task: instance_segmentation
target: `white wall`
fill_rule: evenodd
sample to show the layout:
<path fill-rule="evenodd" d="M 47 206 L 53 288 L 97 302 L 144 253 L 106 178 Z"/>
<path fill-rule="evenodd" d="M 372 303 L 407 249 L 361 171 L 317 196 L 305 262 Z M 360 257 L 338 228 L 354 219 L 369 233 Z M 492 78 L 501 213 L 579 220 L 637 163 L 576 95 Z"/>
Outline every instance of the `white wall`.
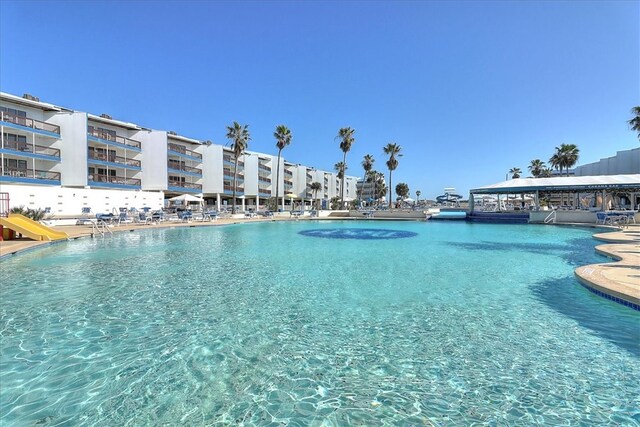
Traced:
<path fill-rule="evenodd" d="M 2 184 L 2 192 L 9 192 L 10 207 L 24 206 L 33 209 L 40 209 L 51 208 L 51 212 L 54 216 L 67 215 L 80 215 L 83 207 L 91 207 L 93 214 L 110 212 L 121 207 L 141 209 L 143 207 L 150 207 L 154 210 L 163 208 L 164 192 L 151 192 L 128 190 L 118 190 L 71 188 L 56 186 L 39 186 Z"/>
<path fill-rule="evenodd" d="M 202 147 L 203 161 L 203 193 L 206 195 L 218 194 L 223 193 L 223 146 L 211 144 L 211 145 Z"/>
<path fill-rule="evenodd" d="M 168 162 L 167 143 L 167 131 L 157 131 L 139 130 L 131 138 L 141 142 L 142 158 L 141 164 L 142 174 L 142 182 L 141 180 L 142 189 L 148 191 L 156 191 L 167 190 L 168 184 L 168 173 L 167 166 Z"/>
<path fill-rule="evenodd" d="M 245 162 L 244 171 L 244 193 L 245 197 L 255 197 L 258 193 L 258 163 L 259 159 L 257 154 L 246 154 L 248 155 L 241 156 L 239 160 Z"/>
<path fill-rule="evenodd" d="M 87 186 L 88 178 L 88 174 L 87 155 L 88 151 L 87 138 L 87 114 L 82 112 L 60 112 L 51 118 L 49 122 L 60 126 L 62 144 L 60 148 L 61 164 L 60 170 L 61 174 L 61 184 L 65 186 L 82 187 Z"/>

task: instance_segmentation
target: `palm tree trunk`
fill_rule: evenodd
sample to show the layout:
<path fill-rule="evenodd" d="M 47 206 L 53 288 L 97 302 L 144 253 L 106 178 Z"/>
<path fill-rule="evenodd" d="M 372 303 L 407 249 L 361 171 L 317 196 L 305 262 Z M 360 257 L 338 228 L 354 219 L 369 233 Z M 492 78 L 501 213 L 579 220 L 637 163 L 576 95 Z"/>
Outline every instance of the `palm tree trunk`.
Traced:
<path fill-rule="evenodd" d="M 233 199 L 232 214 L 236 214 L 236 197 L 237 177 L 237 167 L 238 161 L 237 157 L 235 157 L 234 168 L 234 176 L 233 195 Z"/>
<path fill-rule="evenodd" d="M 390 169 L 389 181 L 389 185 L 390 185 L 389 189 L 390 193 L 389 208 L 392 209 L 392 176 L 392 172 Z"/>
<path fill-rule="evenodd" d="M 279 174 L 280 166 L 281 148 L 278 153 L 277 166 L 276 186 L 276 193 L 275 197 L 276 203 L 275 209 L 277 213 L 279 210 L 278 202 L 279 188 Z"/>
<path fill-rule="evenodd" d="M 345 205 L 344 194 L 344 181 L 345 177 L 346 161 L 346 152 L 345 150 L 343 157 L 342 175 L 341 182 L 341 201 L 343 209 L 344 209 Z"/>

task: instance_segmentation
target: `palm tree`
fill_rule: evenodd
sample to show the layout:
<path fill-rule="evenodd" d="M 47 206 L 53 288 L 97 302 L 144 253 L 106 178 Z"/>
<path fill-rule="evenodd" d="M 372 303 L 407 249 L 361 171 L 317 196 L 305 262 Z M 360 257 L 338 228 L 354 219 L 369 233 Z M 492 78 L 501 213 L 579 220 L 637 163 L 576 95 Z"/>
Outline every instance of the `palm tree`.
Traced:
<path fill-rule="evenodd" d="M 276 181 L 276 211 L 278 208 L 279 186 L 279 178 L 280 164 L 281 152 L 284 148 L 290 144 L 292 139 L 292 135 L 289 129 L 284 125 L 278 125 L 274 133 L 274 137 L 276 138 L 276 146 L 278 149 L 277 170 Z"/>
<path fill-rule="evenodd" d="M 579 156 L 579 151 L 578 147 L 574 144 L 561 144 L 560 151 L 564 160 L 564 165 L 567 172 L 567 177 L 569 174 L 569 169 L 575 166 L 578 160 Z"/>
<path fill-rule="evenodd" d="M 401 146 L 395 143 L 388 143 L 383 149 L 384 153 L 390 156 L 386 164 L 389 170 L 389 207 L 392 208 L 392 171 L 396 169 L 398 165 L 398 161 L 395 156 L 401 157 Z"/>
<path fill-rule="evenodd" d="M 416 193 L 416 204 L 418 204 L 420 195 L 421 195 L 421 191 L 419 190 L 417 190 Z"/>
<path fill-rule="evenodd" d="M 366 180 L 368 175 L 372 169 L 375 160 L 372 155 L 368 154 L 364 156 L 362 163 L 361 163 L 364 170 L 364 174 L 363 183 L 361 190 L 360 198 L 361 200 L 363 195 L 364 189 L 364 183 Z"/>
<path fill-rule="evenodd" d="M 635 115 L 634 116 L 634 117 L 628 121 L 628 123 L 632 131 L 634 131 L 638 132 L 638 139 L 640 139 L 640 106 L 636 106 L 631 109 L 631 114 Z"/>
<path fill-rule="evenodd" d="M 345 166 L 342 171 L 341 184 L 341 203 L 344 204 L 344 170 L 347 170 L 346 163 L 346 156 L 355 140 L 354 136 L 355 130 L 350 127 L 340 128 L 338 135 L 335 138 L 340 140 L 340 148 L 343 152 L 343 160 L 342 162 Z"/>
<path fill-rule="evenodd" d="M 233 197 L 233 202 L 232 213 L 236 214 L 236 199 L 237 177 L 238 158 L 243 155 L 245 151 L 248 147 L 248 143 L 251 139 L 248 129 L 248 125 L 241 125 L 234 121 L 232 126 L 227 126 L 227 131 L 226 138 L 230 140 L 234 156 L 234 174 Z"/>
<path fill-rule="evenodd" d="M 520 168 L 516 167 L 510 169 L 509 173 L 512 174 L 512 179 L 515 179 L 520 178 L 521 170 Z"/>
<path fill-rule="evenodd" d="M 532 160 L 528 168 L 534 178 L 538 178 L 541 174 L 544 167 L 545 167 L 544 162 L 543 162 L 539 159 L 535 159 L 533 160 Z"/>
<path fill-rule="evenodd" d="M 396 193 L 399 197 L 403 199 L 407 198 L 410 192 L 408 185 L 409 184 L 404 183 L 400 183 L 396 185 Z"/>
<path fill-rule="evenodd" d="M 560 147 L 556 147 L 555 152 L 549 161 L 552 167 L 560 170 L 560 175 L 562 175 L 563 168 L 566 168 L 567 176 L 569 175 L 569 169 L 575 165 L 579 157 L 579 150 L 576 145 L 572 144 L 561 144 Z"/>
<path fill-rule="evenodd" d="M 318 199 L 317 195 L 318 191 L 322 190 L 323 187 L 321 183 L 319 182 L 313 182 L 310 184 L 310 188 L 314 193 L 314 200 L 315 198 L 317 202 L 316 205 L 317 205 L 316 209 L 319 210 L 319 206 Z"/>
<path fill-rule="evenodd" d="M 556 146 L 556 151 L 549 160 L 548 162 L 551 167 L 551 169 L 555 169 L 560 171 L 561 175 L 564 164 L 560 154 L 558 151 L 559 150 Z"/>
<path fill-rule="evenodd" d="M 541 170 L 539 177 L 550 177 L 552 176 L 552 172 L 551 168 L 544 166 Z"/>

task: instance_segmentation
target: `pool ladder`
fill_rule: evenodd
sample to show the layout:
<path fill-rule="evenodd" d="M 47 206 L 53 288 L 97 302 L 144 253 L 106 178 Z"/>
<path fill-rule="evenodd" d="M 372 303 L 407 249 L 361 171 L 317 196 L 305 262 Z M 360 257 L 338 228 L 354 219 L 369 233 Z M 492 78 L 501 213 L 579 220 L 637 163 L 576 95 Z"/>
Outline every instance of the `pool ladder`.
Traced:
<path fill-rule="evenodd" d="M 108 226 L 105 221 L 101 220 L 97 220 L 95 221 L 91 221 L 92 226 L 92 230 L 91 235 L 93 237 L 98 234 L 103 238 L 104 238 L 107 231 L 110 235 L 114 235 L 112 231 Z"/>
<path fill-rule="evenodd" d="M 546 224 L 553 223 L 555 224 L 556 220 L 556 211 L 554 210 L 544 219 L 544 223 Z"/>

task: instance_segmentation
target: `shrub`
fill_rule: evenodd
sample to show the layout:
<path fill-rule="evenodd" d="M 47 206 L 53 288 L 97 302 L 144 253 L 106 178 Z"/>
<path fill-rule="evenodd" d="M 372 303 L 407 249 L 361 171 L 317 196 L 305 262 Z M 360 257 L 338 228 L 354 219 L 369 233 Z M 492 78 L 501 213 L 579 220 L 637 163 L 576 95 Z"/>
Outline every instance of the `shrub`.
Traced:
<path fill-rule="evenodd" d="M 18 206 L 10 209 L 10 213 L 15 213 L 20 214 L 29 218 L 35 221 L 41 221 L 45 216 L 46 212 L 42 209 L 36 209 L 26 208 L 23 206 Z"/>

